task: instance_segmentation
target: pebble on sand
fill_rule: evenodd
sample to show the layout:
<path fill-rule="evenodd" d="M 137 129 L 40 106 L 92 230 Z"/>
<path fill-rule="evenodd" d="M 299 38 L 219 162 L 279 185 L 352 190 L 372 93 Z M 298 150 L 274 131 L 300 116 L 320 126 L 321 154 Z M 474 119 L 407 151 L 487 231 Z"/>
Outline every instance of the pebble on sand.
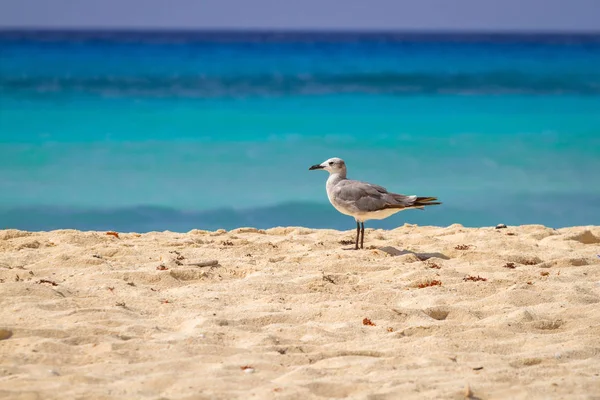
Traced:
<path fill-rule="evenodd" d="M 13 332 L 7 329 L 1 329 L 0 327 L 0 340 L 4 340 L 10 338 L 13 334 Z"/>

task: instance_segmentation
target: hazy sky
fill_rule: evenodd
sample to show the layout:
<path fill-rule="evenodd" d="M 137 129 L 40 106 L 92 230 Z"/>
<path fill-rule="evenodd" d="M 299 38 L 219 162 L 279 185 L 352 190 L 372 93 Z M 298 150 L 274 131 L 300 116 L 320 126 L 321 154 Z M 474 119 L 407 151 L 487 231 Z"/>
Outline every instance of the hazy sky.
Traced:
<path fill-rule="evenodd" d="M 332 29 L 383 29 L 469 30 L 600 31 L 600 0 L 0 0 L 0 27 L 101 28 L 223 28 Z"/>

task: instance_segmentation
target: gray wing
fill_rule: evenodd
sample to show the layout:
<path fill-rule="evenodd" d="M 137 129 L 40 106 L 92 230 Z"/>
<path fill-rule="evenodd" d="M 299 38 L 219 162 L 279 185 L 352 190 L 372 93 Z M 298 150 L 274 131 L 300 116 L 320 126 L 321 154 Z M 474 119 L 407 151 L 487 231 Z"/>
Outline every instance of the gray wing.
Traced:
<path fill-rule="evenodd" d="M 376 211 L 389 208 L 398 208 L 411 207 L 417 196 L 408 196 L 392 193 L 388 193 L 384 187 L 364 182 L 352 180 L 345 180 L 338 183 L 333 190 L 333 194 L 337 202 L 346 207 L 357 211 L 366 212 Z"/>

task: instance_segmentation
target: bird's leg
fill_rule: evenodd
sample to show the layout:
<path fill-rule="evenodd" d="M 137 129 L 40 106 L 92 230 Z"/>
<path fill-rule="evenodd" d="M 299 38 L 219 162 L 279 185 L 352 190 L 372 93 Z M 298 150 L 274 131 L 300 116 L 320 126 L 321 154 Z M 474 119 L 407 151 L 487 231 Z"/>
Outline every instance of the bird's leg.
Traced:
<path fill-rule="evenodd" d="M 363 247 L 364 239 L 364 222 L 362 222 L 361 225 L 361 249 L 365 248 Z"/>
<path fill-rule="evenodd" d="M 357 225 L 356 232 L 356 239 L 355 250 L 357 250 L 359 249 L 358 245 L 359 241 L 360 227 L 360 225 L 358 221 L 356 221 Z"/>

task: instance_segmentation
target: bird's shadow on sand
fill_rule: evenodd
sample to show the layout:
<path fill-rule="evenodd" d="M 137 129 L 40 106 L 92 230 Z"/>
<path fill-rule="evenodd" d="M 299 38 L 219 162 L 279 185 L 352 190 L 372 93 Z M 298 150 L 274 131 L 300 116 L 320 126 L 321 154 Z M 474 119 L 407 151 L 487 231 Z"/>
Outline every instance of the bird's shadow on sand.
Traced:
<path fill-rule="evenodd" d="M 385 246 L 381 247 L 374 247 L 379 250 L 387 253 L 393 256 L 399 256 L 408 254 L 412 254 L 422 261 L 424 261 L 430 258 L 437 258 L 447 260 L 451 258 L 442 253 L 437 252 L 425 253 L 419 253 L 408 250 L 400 250 L 394 247 L 390 246 Z"/>

